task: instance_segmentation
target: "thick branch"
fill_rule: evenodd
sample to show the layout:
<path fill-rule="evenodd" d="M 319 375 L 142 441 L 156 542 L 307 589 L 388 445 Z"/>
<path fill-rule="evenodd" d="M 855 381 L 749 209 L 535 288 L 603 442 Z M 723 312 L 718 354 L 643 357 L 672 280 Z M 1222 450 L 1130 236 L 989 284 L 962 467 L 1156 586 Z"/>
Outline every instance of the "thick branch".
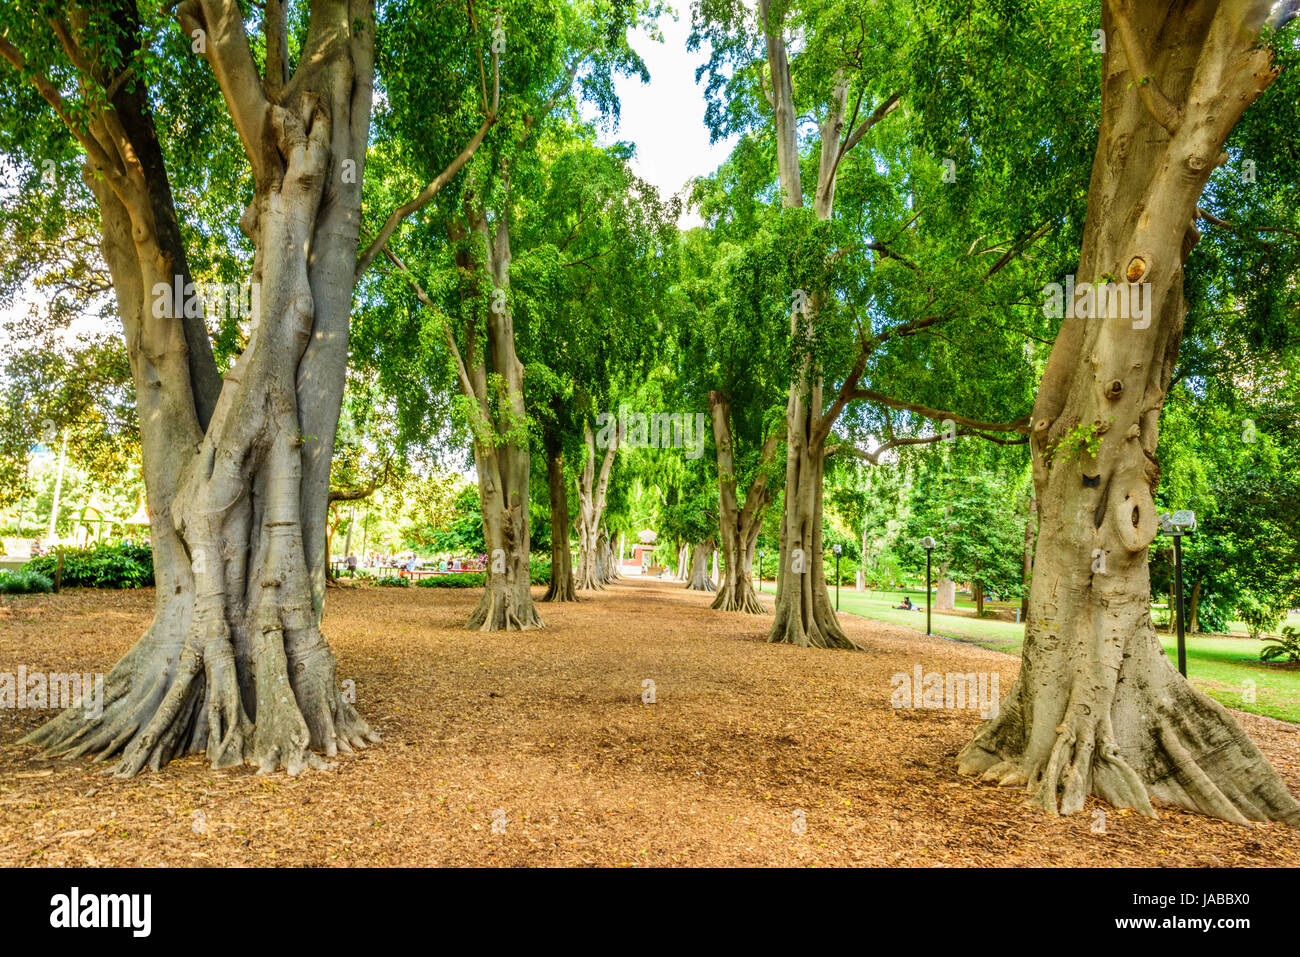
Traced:
<path fill-rule="evenodd" d="M 270 104 L 266 97 L 251 54 L 241 12 L 236 0 L 185 0 L 178 8 L 178 19 L 185 34 L 193 38 L 196 30 L 204 30 L 204 55 L 210 63 L 251 166 L 257 183 L 264 183 L 271 171 L 268 161 L 265 131 Z"/>
<path fill-rule="evenodd" d="M 987 432 L 1013 432 L 1028 434 L 1029 430 L 1030 416 L 1025 416 L 1011 423 L 991 423 L 966 417 L 959 414 L 903 401 L 870 390 L 854 389 L 850 398 L 867 400 L 891 408 L 908 411 L 933 420 L 951 419 L 955 424 Z"/>
<path fill-rule="evenodd" d="M 1159 87 L 1135 28 L 1128 16 L 1126 0 L 1107 0 L 1124 48 L 1131 75 L 1141 101 L 1155 120 L 1172 136 L 1176 135 L 1183 119 L 1183 113 L 1169 101 Z"/>

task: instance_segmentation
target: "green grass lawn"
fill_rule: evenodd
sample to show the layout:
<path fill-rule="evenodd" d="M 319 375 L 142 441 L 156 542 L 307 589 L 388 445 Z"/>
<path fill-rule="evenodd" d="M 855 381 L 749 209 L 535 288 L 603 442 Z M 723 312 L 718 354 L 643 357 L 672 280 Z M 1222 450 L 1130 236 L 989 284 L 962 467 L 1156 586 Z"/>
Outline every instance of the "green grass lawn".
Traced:
<path fill-rule="evenodd" d="M 1242 637 L 1196 635 L 1185 638 L 1188 677 L 1201 690 L 1227 707 L 1300 723 L 1300 671 L 1262 665 L 1258 655 L 1265 642 Z M 925 632 L 925 591 L 915 589 L 860 593 L 849 587 L 840 587 L 840 611 Z M 978 619 L 957 614 L 932 613 L 932 633 L 1018 656 L 1024 639 L 1024 625 L 992 619 Z M 1170 659 L 1176 663 L 1176 637 L 1161 635 L 1161 641 Z M 913 603 L 923 607 L 920 611 L 894 610 L 904 594 L 911 595 Z M 955 607 L 973 613 L 974 603 L 960 594 Z M 1016 608 L 1014 604 L 986 602 L 986 608 Z M 774 582 L 763 582 L 762 592 L 774 593 Z M 1300 616 L 1290 615 L 1287 623 L 1300 626 Z M 1253 686 L 1255 701 L 1245 700 Z"/>

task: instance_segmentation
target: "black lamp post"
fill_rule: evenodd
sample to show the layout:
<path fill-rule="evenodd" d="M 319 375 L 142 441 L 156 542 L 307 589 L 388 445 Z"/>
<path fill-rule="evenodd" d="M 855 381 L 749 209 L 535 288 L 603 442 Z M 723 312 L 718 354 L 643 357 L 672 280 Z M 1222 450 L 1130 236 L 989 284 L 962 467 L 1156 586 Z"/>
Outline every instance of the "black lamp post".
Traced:
<path fill-rule="evenodd" d="M 927 574 L 926 578 L 927 592 L 927 600 L 926 613 L 927 629 L 926 634 L 931 635 L 931 557 L 932 550 L 935 546 L 935 541 L 931 536 L 926 536 L 920 542 L 921 546 L 925 549 L 927 558 Z"/>
<path fill-rule="evenodd" d="M 835 555 L 836 569 L 836 611 L 838 612 L 839 608 L 840 578 L 840 558 L 842 551 L 842 546 L 836 543 L 833 547 L 833 554 Z"/>
<path fill-rule="evenodd" d="M 1178 669 L 1181 675 L 1186 677 L 1186 662 L 1183 608 L 1183 586 L 1181 560 L 1181 538 L 1196 530 L 1196 522 L 1194 514 L 1191 510 L 1179 510 L 1172 514 L 1166 513 L 1159 516 L 1159 534 L 1167 535 L 1173 538 L 1175 562 L 1175 590 Z"/>
<path fill-rule="evenodd" d="M 758 569 L 758 586 L 757 590 L 761 593 L 762 577 L 762 564 L 765 552 L 761 550 L 758 553 L 759 564 Z"/>

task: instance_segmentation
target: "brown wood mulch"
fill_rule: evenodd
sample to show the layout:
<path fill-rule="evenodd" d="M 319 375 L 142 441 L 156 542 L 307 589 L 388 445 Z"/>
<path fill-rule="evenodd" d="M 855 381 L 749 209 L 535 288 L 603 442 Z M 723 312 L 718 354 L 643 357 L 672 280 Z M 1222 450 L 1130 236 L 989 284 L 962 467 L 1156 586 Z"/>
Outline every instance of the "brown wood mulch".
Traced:
<path fill-rule="evenodd" d="M 463 630 L 477 591 L 340 587 L 329 593 L 325 626 L 339 660 L 339 678 L 355 681 L 357 706 L 386 740 L 323 771 L 259 776 L 246 769 L 214 772 L 196 755 L 126 782 L 101 775 L 103 765 L 47 760 L 16 740 L 53 712 L 0 710 L 0 865 L 884 865 L 1283 866 L 1300 864 L 1298 834 L 1282 826 L 1239 827 L 1165 807 L 1156 821 L 1105 807 L 1105 833 L 1097 833 L 1099 803 L 1059 820 L 1023 805 L 1023 794 L 995 789 L 956 775 L 955 756 L 980 721 L 976 711 L 892 709 L 890 677 L 920 664 L 925 672 L 998 672 L 1004 694 L 1018 672 L 1018 658 L 846 615 L 846 629 L 864 651 L 828 652 L 765 644 L 767 618 L 710 611 L 711 596 L 672 583 L 631 579 L 575 604 L 540 606 L 547 628 L 525 633 L 482 634 Z M 153 593 L 68 590 L 59 595 L 0 598 L 0 671 L 107 671 L 148 623 Z M 1300 794 L 1300 734 L 1290 725 L 1241 714 L 1239 718 L 1294 791 Z M 654 703 L 642 702 L 646 680 L 654 682 Z"/>

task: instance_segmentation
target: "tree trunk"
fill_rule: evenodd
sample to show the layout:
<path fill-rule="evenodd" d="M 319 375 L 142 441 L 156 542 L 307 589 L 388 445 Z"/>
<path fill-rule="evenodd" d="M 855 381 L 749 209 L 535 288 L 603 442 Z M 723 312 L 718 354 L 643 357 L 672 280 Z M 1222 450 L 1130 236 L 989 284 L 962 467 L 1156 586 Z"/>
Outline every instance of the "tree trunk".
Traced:
<path fill-rule="evenodd" d="M 1041 520 L 1020 679 L 959 757 L 960 770 L 1027 791 L 1033 804 L 1053 814 L 1079 812 L 1088 795 L 1153 816 L 1152 799 L 1238 823 L 1277 820 L 1300 826 L 1300 806 L 1229 712 L 1182 678 L 1163 652 L 1149 617 L 1148 550 L 1157 528 L 1153 491 L 1161 475 L 1155 457 L 1160 409 L 1173 374 L 1184 320 L 1183 263 L 1196 242 L 1196 205 L 1212 170 L 1224 160 L 1223 143 L 1243 111 L 1274 78 L 1269 50 L 1255 48 L 1271 4 L 1253 0 L 1195 1 L 1186 3 L 1108 4 L 1102 9 L 1106 35 L 1119 37 L 1104 56 L 1101 121 L 1078 276 L 1087 282 L 1106 275 L 1149 283 L 1150 309 L 1141 319 L 1096 309 L 1097 319 L 1066 317 L 1052 350 L 1034 410 L 1031 445 Z M 1095 454 L 1054 454 L 1069 431 L 1081 426 L 1101 438 Z"/>
<path fill-rule="evenodd" d="M 840 627 L 826 584 L 822 541 L 824 452 L 820 442 L 808 435 L 808 418 L 796 387 L 792 387 L 787 412 L 787 458 L 784 512 L 780 537 L 780 554 L 777 575 L 777 593 L 773 624 L 768 641 L 808 647 L 852 649 L 856 647 Z M 813 408 L 820 408 L 821 386 L 819 381 L 811 390 Z"/>
<path fill-rule="evenodd" d="M 939 612 L 955 612 L 956 588 L 956 582 L 947 577 L 947 566 L 945 563 L 938 571 L 935 586 L 934 611 Z"/>
<path fill-rule="evenodd" d="M 714 550 L 714 540 L 710 538 L 692 547 L 691 559 L 685 589 L 715 592 L 716 587 L 713 581 L 709 576 L 709 562 Z"/>
<path fill-rule="evenodd" d="M 544 626 L 531 595 L 529 525 L 530 455 L 523 387 L 524 368 L 516 355 L 512 312 L 503 297 L 509 286 L 510 259 L 508 175 L 502 175 L 506 196 L 494 227 L 490 227 L 486 210 L 472 195 L 465 200 L 468 231 L 479 254 L 466 250 L 458 254 L 459 265 L 474 280 L 468 292 L 470 314 L 481 314 L 486 328 L 487 351 L 464 367 L 461 376 L 462 391 L 477 407 L 480 422 L 475 429 L 474 454 L 480 492 L 485 545 L 488 557 L 483 596 L 467 622 L 467 628 L 480 631 L 523 630 Z"/>
<path fill-rule="evenodd" d="M 973 585 L 973 596 L 975 601 L 977 618 L 982 618 L 984 610 L 984 592 L 982 582 L 977 579 Z"/>
<path fill-rule="evenodd" d="M 344 361 L 361 185 L 340 185 L 343 159 L 362 164 L 368 134 L 373 23 L 367 6 L 327 1 L 312 9 L 302 60 L 312 64 L 290 99 L 274 104 L 252 67 L 238 10 L 233 5 L 182 3 L 182 29 L 207 31 L 208 53 L 254 170 L 255 195 L 240 224 L 256 247 L 253 282 L 260 295 L 248 346 L 228 373 L 204 429 L 206 371 L 195 377 L 191 365 L 209 362 L 174 308 L 155 309 L 161 290 L 175 287 L 181 252 L 161 155 L 141 88 L 114 98 L 112 114 L 93 113 L 85 178 L 95 195 L 104 224 L 101 248 L 110 269 L 135 381 L 157 586 L 154 622 L 106 678 L 103 714 L 91 718 L 79 707 L 64 712 L 24 739 L 63 756 L 120 757 L 113 773 L 124 777 L 203 749 L 214 769 L 248 763 L 263 771 L 319 766 L 318 751 L 330 756 L 379 739 L 339 693 L 333 656 L 320 629 L 328 469 L 344 378 L 335 353 L 308 344 L 342 330 Z M 341 293 L 332 289 L 337 263 L 345 263 L 348 281 Z M 114 15 L 134 17 L 125 4 Z M 322 454 L 325 471 L 311 465 Z"/>
<path fill-rule="evenodd" d="M 760 530 L 763 511 L 770 500 L 767 469 L 779 444 L 779 435 L 773 434 L 767 437 L 760 453 L 757 470 L 742 507 L 738 504 L 729 400 L 719 391 L 710 391 L 709 399 L 717 456 L 720 503 L 719 522 L 724 574 L 712 609 L 766 615 L 767 609 L 760 603 L 753 585 L 752 557 L 755 543 Z"/>
<path fill-rule="evenodd" d="M 596 450 L 594 437 L 589 423 L 583 425 L 587 452 L 582 473 L 578 480 L 579 513 L 578 520 L 579 553 L 576 587 L 580 590 L 600 590 L 612 578 L 608 566 L 608 541 L 602 547 L 601 538 L 602 522 L 610 472 L 621 437 L 615 429 L 609 448 L 605 450 L 598 478 L 595 469 Z"/>
<path fill-rule="evenodd" d="M 1032 576 L 1035 531 L 1034 524 L 1036 516 L 1037 501 L 1035 496 L 1031 491 L 1028 502 L 1028 511 L 1026 519 L 1022 568 L 1022 597 L 1020 618 L 1023 622 L 1028 616 L 1028 591 Z"/>
<path fill-rule="evenodd" d="M 1188 633 L 1192 634 L 1196 634 L 1200 633 L 1198 613 L 1199 598 L 1202 584 L 1202 580 L 1199 579 L 1193 583 L 1190 595 L 1188 614 Z"/>
<path fill-rule="evenodd" d="M 550 582 L 542 602 L 568 602 L 577 601 L 569 542 L 569 516 L 567 494 L 563 471 L 563 453 L 558 440 L 551 440 L 547 450 L 548 486 L 550 502 L 551 535 L 552 541 Z"/>
<path fill-rule="evenodd" d="M 598 578 L 601 584 L 611 584 L 618 580 L 621 576 L 617 568 L 616 557 L 613 550 L 612 539 L 606 527 L 602 526 L 598 539 L 596 569 Z"/>
<path fill-rule="evenodd" d="M 864 518 L 858 571 L 856 575 L 855 590 L 863 593 L 866 589 L 866 572 L 869 550 L 869 543 L 868 526 Z"/>

